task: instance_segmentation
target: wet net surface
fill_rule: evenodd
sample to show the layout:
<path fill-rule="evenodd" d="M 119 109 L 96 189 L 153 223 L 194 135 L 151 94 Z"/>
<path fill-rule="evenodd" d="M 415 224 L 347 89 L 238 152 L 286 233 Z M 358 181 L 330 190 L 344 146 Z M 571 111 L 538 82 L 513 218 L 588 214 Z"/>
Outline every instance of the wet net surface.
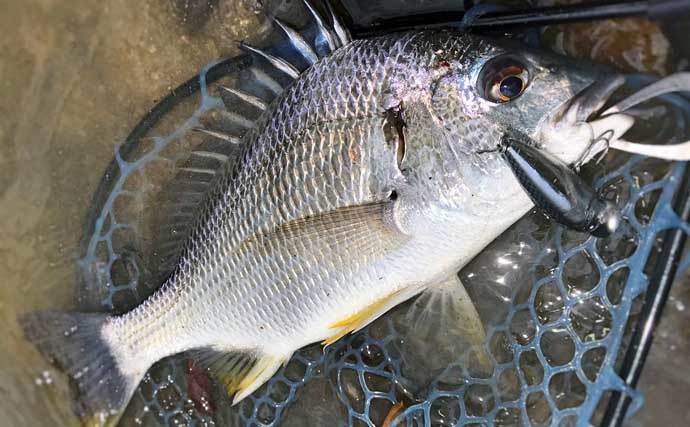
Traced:
<path fill-rule="evenodd" d="M 481 346 L 467 346 L 453 332 L 444 310 L 424 328 L 411 316 L 416 302 L 407 302 L 363 330 L 324 349 L 317 345 L 302 350 L 264 386 L 234 408 L 219 387 L 183 355 L 157 363 L 140 386 L 122 421 L 124 425 L 370 426 L 531 425 L 585 425 L 596 422 L 609 392 L 616 389 L 633 397 L 633 409 L 643 404 L 643 397 L 627 388 L 616 372 L 639 311 L 650 274 L 667 229 L 681 228 L 690 234 L 690 225 L 681 221 L 671 206 L 687 164 L 659 162 L 639 157 L 609 156 L 602 167 L 589 172 L 598 189 L 621 207 L 626 220 L 620 231 L 604 240 L 558 228 L 536 213 L 526 216 L 491 245 L 460 273 L 484 324 L 485 339 Z M 147 129 L 120 147 L 95 199 L 91 228 L 84 241 L 83 255 L 79 262 L 82 279 L 77 295 L 83 308 L 124 312 L 153 292 L 168 272 L 194 214 L 194 200 L 171 216 L 154 207 L 170 203 L 164 184 L 190 165 L 188 153 L 192 148 L 216 144 L 210 152 L 223 153 L 223 141 L 192 130 L 197 127 L 240 133 L 236 119 L 227 115 L 232 100 L 224 95 L 220 85 L 230 86 L 262 68 L 256 62 L 235 60 L 208 67 L 183 95 L 178 94 Z M 681 96 L 667 96 L 666 102 L 675 106 L 674 113 L 642 132 L 665 141 L 687 132 L 690 104 Z M 271 75 L 258 90 L 268 102 L 287 82 Z M 200 192 L 210 178 L 195 176 L 188 193 Z M 205 167 L 218 158 L 194 159 Z M 161 242 L 160 234 L 181 236 Z M 641 85 L 641 78 L 631 78 L 631 85 Z"/>

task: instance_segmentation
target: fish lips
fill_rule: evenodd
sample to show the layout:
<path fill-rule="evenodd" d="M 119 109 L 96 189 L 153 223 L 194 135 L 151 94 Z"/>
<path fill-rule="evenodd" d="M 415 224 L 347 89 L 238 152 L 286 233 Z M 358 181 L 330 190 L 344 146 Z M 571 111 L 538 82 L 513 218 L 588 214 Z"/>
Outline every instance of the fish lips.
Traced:
<path fill-rule="evenodd" d="M 593 148 L 593 144 L 603 135 L 607 135 L 609 141 L 618 138 L 630 128 L 634 120 L 629 116 L 622 114 L 605 117 L 601 119 L 597 117 L 613 93 L 625 84 L 625 78 L 618 74 L 600 75 L 593 83 L 583 89 L 551 112 L 539 126 L 534 138 L 541 147 L 566 163 L 579 165 L 592 159 L 598 153 L 607 148 L 607 144 L 599 144 Z"/>
<path fill-rule="evenodd" d="M 569 99 L 553 112 L 547 119 L 548 125 L 554 127 L 558 127 L 566 125 L 574 125 L 585 122 L 602 109 L 613 93 L 621 87 L 625 82 L 625 78 L 619 74 L 614 74 L 601 77 Z"/>

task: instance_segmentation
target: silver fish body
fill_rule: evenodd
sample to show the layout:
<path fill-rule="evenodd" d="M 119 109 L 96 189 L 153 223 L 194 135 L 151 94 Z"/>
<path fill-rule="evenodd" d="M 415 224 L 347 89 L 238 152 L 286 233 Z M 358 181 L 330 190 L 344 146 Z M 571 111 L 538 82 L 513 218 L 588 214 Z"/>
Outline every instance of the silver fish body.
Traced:
<path fill-rule="evenodd" d="M 464 93 L 449 93 L 464 83 L 455 76 L 471 76 L 478 57 L 497 55 L 496 48 L 483 40 L 464 35 L 429 32 L 356 41 L 310 69 L 294 83 L 248 135 L 248 149 L 237 164 L 220 179 L 185 250 L 180 265 L 160 292 L 138 309 L 112 321 L 105 329 L 113 341 L 126 341 L 119 356 L 124 360 L 139 360 L 135 370 L 143 370 L 163 356 L 195 348 L 211 347 L 217 350 L 254 352 L 284 360 L 303 345 L 326 339 L 338 332 L 329 327 L 367 306 L 397 293 L 393 305 L 448 277 L 533 206 L 499 156 L 478 152 L 494 147 L 506 123 L 493 124 L 480 103 Z M 400 109 L 404 135 L 393 135 L 387 110 Z"/>
<path fill-rule="evenodd" d="M 237 161 L 225 168 L 210 192 L 176 269 L 160 290 L 134 310 L 119 317 L 108 317 L 95 327 L 122 379 L 113 383 L 124 390 L 108 408 L 121 408 L 149 367 L 161 358 L 184 351 L 204 349 L 206 364 L 226 377 L 225 384 L 237 402 L 261 385 L 300 347 L 318 341 L 330 343 L 349 332 L 361 328 L 397 304 L 453 276 L 465 264 L 534 205 L 496 149 L 504 132 L 512 129 L 534 137 L 542 147 L 570 164 L 585 150 L 585 141 L 566 141 L 572 146 L 564 150 L 555 130 L 573 124 L 574 110 L 595 109 L 595 105 L 567 102 L 598 77 L 598 73 L 578 67 L 557 56 L 531 51 L 513 43 L 442 31 L 397 34 L 350 43 L 305 71 L 268 109 L 245 138 L 246 148 Z M 506 60 L 520 63 L 529 78 L 521 95 L 506 103 L 486 98 L 483 81 L 493 65 L 504 67 Z"/>

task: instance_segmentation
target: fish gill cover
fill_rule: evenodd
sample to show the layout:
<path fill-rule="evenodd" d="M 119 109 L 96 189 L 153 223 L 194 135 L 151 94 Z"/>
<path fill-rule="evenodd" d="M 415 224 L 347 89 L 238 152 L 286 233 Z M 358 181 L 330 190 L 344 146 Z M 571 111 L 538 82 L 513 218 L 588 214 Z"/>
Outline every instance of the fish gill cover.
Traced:
<path fill-rule="evenodd" d="M 361 331 L 344 338 L 324 350 L 317 344 L 301 350 L 265 386 L 233 408 L 227 395 L 183 354 L 157 363 L 142 382 L 122 421 L 124 425 L 370 426 L 517 425 L 595 425 L 612 390 L 632 396 L 634 409 L 642 405 L 643 397 L 626 385 L 617 373 L 667 230 L 680 229 L 690 235 L 690 227 L 673 209 L 673 203 L 687 174 L 686 165 L 618 154 L 607 159 L 606 166 L 588 170 L 597 190 L 619 206 L 626 220 L 620 231 L 604 240 L 565 230 L 533 212 L 514 225 L 459 273 L 484 323 L 486 339 L 482 346 L 466 346 L 430 313 L 426 330 L 418 330 L 406 319 L 418 308 L 413 301 L 402 305 Z M 83 309 L 125 312 L 152 293 L 172 268 L 204 190 L 221 164 L 233 158 L 236 142 L 269 103 L 291 82 L 286 64 L 299 70 L 347 41 L 347 34 L 334 16 L 291 11 L 291 26 L 277 24 L 282 33 L 269 38 L 268 56 L 256 53 L 213 63 L 162 101 L 139 125 L 117 151 L 96 193 L 80 262 L 81 282 L 76 294 Z M 647 141 L 680 141 L 690 130 L 690 102 L 679 95 L 666 95 L 663 100 L 674 113 L 641 131 Z M 649 77 L 629 76 L 628 83 L 633 87 L 649 83 Z M 429 304 L 443 314 L 442 302 Z M 680 268 L 690 266 L 688 256 Z M 313 47 L 305 50 L 304 41 Z"/>

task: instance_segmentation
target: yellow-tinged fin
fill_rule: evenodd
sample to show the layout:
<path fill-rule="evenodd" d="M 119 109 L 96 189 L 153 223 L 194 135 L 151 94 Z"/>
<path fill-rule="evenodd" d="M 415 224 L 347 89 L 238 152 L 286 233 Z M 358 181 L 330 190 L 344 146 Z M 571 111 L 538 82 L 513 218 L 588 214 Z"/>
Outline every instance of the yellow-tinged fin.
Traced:
<path fill-rule="evenodd" d="M 233 405 L 238 403 L 257 389 L 272 377 L 275 373 L 285 362 L 287 358 L 271 356 L 266 355 L 257 360 L 257 362 L 254 366 L 241 381 L 233 397 Z"/>
<path fill-rule="evenodd" d="M 328 329 L 338 329 L 333 335 L 321 342 L 327 346 L 334 343 L 349 333 L 357 331 L 365 326 L 410 296 L 406 289 L 400 289 L 390 294 L 377 300 L 353 314 L 345 318 L 330 325 Z"/>
<path fill-rule="evenodd" d="M 212 377 L 222 385 L 233 399 L 234 405 L 249 395 L 268 380 L 288 358 L 269 355 L 258 352 L 224 352 L 211 349 L 200 349 L 192 352 L 192 356 L 200 365 L 208 370 Z"/>

